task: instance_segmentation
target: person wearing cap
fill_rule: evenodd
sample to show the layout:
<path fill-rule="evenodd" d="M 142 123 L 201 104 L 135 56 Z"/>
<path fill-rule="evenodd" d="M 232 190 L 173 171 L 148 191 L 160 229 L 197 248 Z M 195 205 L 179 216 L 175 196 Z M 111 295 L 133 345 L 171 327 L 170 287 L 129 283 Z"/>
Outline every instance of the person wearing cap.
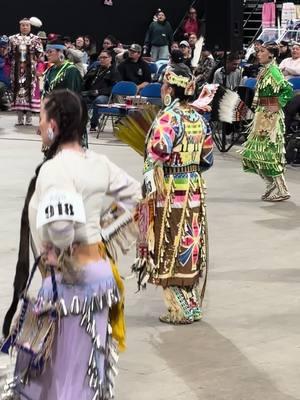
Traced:
<path fill-rule="evenodd" d="M 291 56 L 292 57 L 286 58 L 280 63 L 279 67 L 286 79 L 289 79 L 295 77 L 300 77 L 300 43 L 294 43 L 291 50 Z"/>
<path fill-rule="evenodd" d="M 188 41 L 184 40 L 180 42 L 179 47 L 183 54 L 184 59 L 184 63 L 190 68 L 191 68 L 191 63 L 192 57 L 190 45 Z"/>
<path fill-rule="evenodd" d="M 146 34 L 145 41 L 145 49 L 150 50 L 152 58 L 154 62 L 158 60 L 165 59 L 167 60 L 169 55 L 169 48 L 173 40 L 173 32 L 172 28 L 170 24 L 166 19 L 165 13 L 159 8 L 156 15 L 156 20 L 151 23 Z"/>
<path fill-rule="evenodd" d="M 133 268 L 138 274 L 140 287 L 147 282 L 161 287 L 167 310 L 160 318 L 160 322 L 177 325 L 194 323 L 201 320 L 207 270 L 207 228 L 205 198 L 205 186 L 202 174 L 213 165 L 213 143 L 210 128 L 200 114 L 190 105 L 195 89 L 194 76 L 185 68 L 175 65 L 165 72 L 161 93 L 162 100 L 165 107 L 155 120 L 146 139 L 144 170 L 144 199 L 140 207 L 140 213 L 145 218 L 140 218 L 140 234 L 138 240 L 138 258 Z"/>
<path fill-rule="evenodd" d="M 82 87 L 82 78 L 80 73 L 76 66 L 72 63 L 66 59 L 66 48 L 62 41 L 56 41 L 48 44 L 46 48 L 46 52 L 49 64 L 52 64 L 45 74 L 44 83 L 43 98 L 48 94 L 54 90 L 61 89 L 68 89 L 80 94 Z"/>
<path fill-rule="evenodd" d="M 13 97 L 11 110 L 17 111 L 17 121 L 16 126 L 26 125 L 31 126 L 32 124 L 32 112 L 39 113 L 40 109 L 40 89 L 36 71 L 37 63 L 43 54 L 43 48 L 41 39 L 31 33 L 31 20 L 25 18 L 20 21 L 20 33 L 14 35 L 9 38 L 9 54 L 12 64 L 11 73 L 12 89 Z"/>
<path fill-rule="evenodd" d="M 45 51 L 46 47 L 48 40 L 46 33 L 47 32 L 41 31 L 40 30 L 37 34 L 37 35 L 40 39 L 42 43 L 44 49 Z"/>
<path fill-rule="evenodd" d="M 121 76 L 121 80 L 126 81 L 134 82 L 138 87 L 138 92 L 139 92 L 152 81 L 151 75 L 151 71 L 148 63 L 143 60 L 141 56 L 142 54 L 142 47 L 138 44 L 132 44 L 128 50 L 128 58 L 119 64 L 118 69 Z"/>

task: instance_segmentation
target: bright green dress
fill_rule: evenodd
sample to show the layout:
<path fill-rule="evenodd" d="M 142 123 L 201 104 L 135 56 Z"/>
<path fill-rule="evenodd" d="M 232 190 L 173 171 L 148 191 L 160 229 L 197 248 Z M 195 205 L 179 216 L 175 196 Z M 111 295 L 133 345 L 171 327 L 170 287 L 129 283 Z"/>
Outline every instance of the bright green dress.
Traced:
<path fill-rule="evenodd" d="M 256 105 L 255 115 L 253 120 L 249 127 L 249 133 L 248 138 L 241 153 L 244 171 L 255 173 L 269 177 L 275 177 L 281 175 L 284 171 L 285 160 L 284 153 L 284 137 L 285 129 L 283 108 L 293 96 L 293 90 L 291 85 L 285 78 L 275 62 L 272 62 L 265 67 L 258 77 L 254 104 L 259 104 L 260 97 L 277 97 L 280 108 L 278 112 L 269 112 L 266 107 L 261 105 Z"/>

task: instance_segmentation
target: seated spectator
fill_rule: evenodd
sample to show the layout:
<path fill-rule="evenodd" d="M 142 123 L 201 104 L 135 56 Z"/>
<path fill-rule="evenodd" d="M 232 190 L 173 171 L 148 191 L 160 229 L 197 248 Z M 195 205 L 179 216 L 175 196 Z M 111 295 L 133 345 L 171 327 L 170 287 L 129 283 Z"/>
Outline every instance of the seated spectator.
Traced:
<path fill-rule="evenodd" d="M 89 62 L 89 57 L 87 53 L 84 48 L 85 45 L 83 36 L 78 36 L 75 43 L 75 48 L 80 51 L 82 52 L 82 61 L 84 64 L 88 64 Z"/>
<path fill-rule="evenodd" d="M 90 63 L 96 61 L 97 59 L 97 47 L 95 42 L 93 41 L 92 40 L 91 36 L 87 35 L 85 35 L 84 38 L 84 49 L 88 55 Z"/>
<path fill-rule="evenodd" d="M 162 73 L 161 77 L 159 79 L 160 82 L 163 82 L 163 77 L 166 71 L 171 68 L 177 67 L 181 69 L 186 72 L 191 74 L 191 70 L 190 69 L 184 62 L 184 57 L 182 52 L 180 51 L 182 50 L 173 50 L 170 54 L 169 62 L 165 69 Z"/>
<path fill-rule="evenodd" d="M 171 53 L 173 50 L 179 50 L 179 43 L 177 41 L 173 41 L 171 44 L 170 51 L 171 49 Z"/>
<path fill-rule="evenodd" d="M 232 90 L 236 89 L 237 87 L 241 85 L 242 77 L 242 71 L 239 66 L 240 66 L 241 60 L 238 54 L 232 54 L 232 53 L 227 56 L 226 66 L 218 69 L 214 74 L 213 83 L 219 84 L 224 86 Z"/>
<path fill-rule="evenodd" d="M 115 66 L 112 61 L 112 55 L 110 51 L 103 49 L 99 56 L 99 64 L 90 68 L 84 78 L 83 87 L 83 94 L 88 104 L 93 107 L 93 114 L 90 123 L 90 131 L 95 132 L 98 124 L 99 114 L 98 104 L 107 104 L 112 91 L 112 89 L 116 82 L 120 80 L 120 76 Z"/>
<path fill-rule="evenodd" d="M 4 36 L 0 36 L 0 84 L 4 90 L 5 87 L 10 87 L 10 65 L 8 53 L 8 46 L 9 40 L 7 36 L 3 35 Z"/>
<path fill-rule="evenodd" d="M 118 68 L 120 74 L 123 81 L 130 81 L 135 83 L 138 87 L 138 93 L 146 86 L 151 82 L 151 71 L 148 63 L 143 60 L 141 56 L 142 51 L 142 47 L 137 44 L 132 44 L 128 51 L 128 58 L 121 62 Z"/>
<path fill-rule="evenodd" d="M 190 44 L 191 54 L 191 58 L 195 57 L 194 56 L 194 53 L 197 41 L 198 41 L 198 38 L 196 34 L 192 32 L 193 33 L 190 33 L 188 40 L 189 46 Z"/>
<path fill-rule="evenodd" d="M 285 41 L 281 41 L 279 45 L 279 55 L 276 59 L 278 66 L 284 59 L 292 57 L 291 56 L 291 51 L 289 47 L 289 42 Z"/>
<path fill-rule="evenodd" d="M 215 64 L 215 61 L 212 55 L 211 51 L 204 47 L 203 47 L 199 64 L 195 71 L 196 80 L 198 87 L 200 87 L 204 84 L 207 83 Z"/>
<path fill-rule="evenodd" d="M 112 51 L 118 46 L 119 42 L 115 37 L 111 35 L 107 35 L 104 40 L 102 46 L 102 50 L 107 50 Z"/>
<path fill-rule="evenodd" d="M 181 51 L 182 51 L 184 59 L 184 63 L 191 69 L 191 59 L 192 61 L 191 53 L 191 49 L 189 44 L 188 41 L 184 40 L 185 41 L 181 41 L 179 46 Z"/>
<path fill-rule="evenodd" d="M 248 64 L 259 64 L 258 57 L 258 53 L 262 46 L 264 42 L 260 39 L 258 39 L 254 41 L 254 52 L 249 56 L 248 61 L 247 59 Z"/>
<path fill-rule="evenodd" d="M 286 79 L 289 79 L 296 76 L 300 76 L 300 43 L 295 43 L 292 47 L 292 48 L 291 52 L 292 56 L 283 60 L 280 64 L 279 67 L 281 70 Z"/>
<path fill-rule="evenodd" d="M 224 66 L 225 52 L 223 51 L 214 51 L 212 54 L 215 61 L 215 64 L 208 79 L 208 83 L 212 83 L 213 81 L 214 75 L 216 71 L 217 70 L 222 67 Z"/>

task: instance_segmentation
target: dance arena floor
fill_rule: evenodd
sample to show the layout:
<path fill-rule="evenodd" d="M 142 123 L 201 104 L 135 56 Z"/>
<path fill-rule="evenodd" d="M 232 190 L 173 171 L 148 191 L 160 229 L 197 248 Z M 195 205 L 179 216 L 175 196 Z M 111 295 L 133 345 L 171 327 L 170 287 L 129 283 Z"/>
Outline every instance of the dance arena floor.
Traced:
<path fill-rule="evenodd" d="M 150 287 L 145 291 L 137 293 L 135 280 L 126 281 L 127 293 L 126 309 L 128 329 L 128 350 L 121 357 L 116 400 L 300 400 L 300 170 L 288 169 L 287 179 L 292 196 L 290 201 L 278 204 L 263 203 L 259 199 L 263 191 L 263 183 L 256 177 L 242 172 L 239 158 L 234 149 L 228 154 L 215 153 L 215 166 L 205 175 L 207 180 L 207 202 L 210 242 L 210 268 L 204 320 L 196 325 L 175 327 L 161 324 L 157 319 L 164 308 L 160 289 Z M 27 186 L 37 164 L 41 161 L 40 142 L 33 129 L 28 128 L 18 129 L 12 128 L 15 116 L 1 113 L 0 118 L 0 291 L 1 295 L 0 310 L 1 321 L 10 300 L 18 243 L 20 214 Z M 137 178 L 141 177 L 142 159 L 125 146 L 116 141 L 109 130 L 98 139 L 91 138 L 93 150 L 104 153 L 119 165 Z M 134 254 L 133 250 L 130 255 L 120 260 L 122 275 L 129 274 Z M 0 356 L 0 375 L 4 376 L 8 370 L 9 358 Z"/>

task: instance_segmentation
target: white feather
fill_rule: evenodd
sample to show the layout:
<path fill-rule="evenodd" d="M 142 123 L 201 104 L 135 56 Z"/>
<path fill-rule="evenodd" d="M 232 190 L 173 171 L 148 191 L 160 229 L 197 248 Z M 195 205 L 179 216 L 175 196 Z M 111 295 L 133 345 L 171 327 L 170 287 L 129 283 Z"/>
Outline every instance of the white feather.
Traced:
<path fill-rule="evenodd" d="M 31 17 L 30 20 L 29 19 L 31 25 L 38 28 L 42 27 L 43 24 L 41 20 L 36 17 Z"/>
<path fill-rule="evenodd" d="M 232 124 L 235 119 L 235 112 L 241 100 L 238 94 L 235 92 L 227 89 L 219 105 L 219 120 L 223 122 L 226 122 Z"/>

